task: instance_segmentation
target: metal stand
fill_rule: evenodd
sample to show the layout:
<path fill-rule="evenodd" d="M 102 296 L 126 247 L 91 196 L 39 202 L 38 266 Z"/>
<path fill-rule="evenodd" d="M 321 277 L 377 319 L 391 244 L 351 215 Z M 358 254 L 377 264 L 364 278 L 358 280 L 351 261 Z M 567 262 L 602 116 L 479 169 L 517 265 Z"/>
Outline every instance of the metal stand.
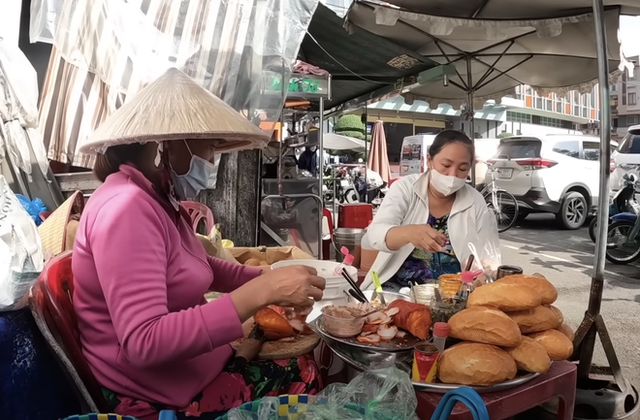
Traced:
<path fill-rule="evenodd" d="M 600 311 L 604 284 L 604 273 L 607 233 L 608 227 L 606 223 L 599 223 L 595 253 L 594 272 L 591 284 L 588 308 L 584 318 L 576 333 L 574 341 L 574 358 L 579 358 L 578 371 L 578 385 L 579 391 L 589 390 L 593 395 L 586 403 L 590 405 L 597 416 L 589 418 L 622 418 L 638 407 L 638 397 L 636 392 L 624 377 L 610 337 Z M 593 11 L 597 44 L 601 114 L 600 125 L 600 178 L 598 212 L 600 220 L 608 220 L 608 205 L 610 170 L 609 166 L 610 158 L 611 106 L 609 100 L 609 73 L 603 0 L 593 0 Z M 597 369 L 592 364 L 596 335 L 599 336 L 609 364 L 609 368 Z M 593 394 L 594 386 L 598 382 L 592 378 L 592 374 L 603 373 L 613 379 L 613 383 L 601 381 L 602 388 Z M 629 396 L 635 401 L 629 408 Z"/>

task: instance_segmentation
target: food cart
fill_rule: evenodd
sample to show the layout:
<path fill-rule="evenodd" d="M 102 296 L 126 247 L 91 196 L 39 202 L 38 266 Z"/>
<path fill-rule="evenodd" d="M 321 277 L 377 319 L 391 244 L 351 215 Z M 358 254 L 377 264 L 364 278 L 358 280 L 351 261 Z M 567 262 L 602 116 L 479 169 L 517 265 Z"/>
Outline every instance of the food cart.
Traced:
<path fill-rule="evenodd" d="M 577 331 L 573 341 L 575 354 L 567 357 L 578 362 L 577 382 L 577 402 L 592 413 L 597 413 L 595 418 L 625 418 L 638 411 L 638 393 L 623 376 L 611 341 L 608 335 L 600 310 L 604 281 L 604 260 L 607 228 L 602 225 L 599 229 L 589 305 L 584 319 Z M 605 21 L 605 11 L 602 0 L 593 0 L 593 19 L 597 44 L 600 95 L 601 99 L 600 152 L 601 184 L 600 182 L 598 212 L 608 212 L 610 142 L 610 105 L 607 99 L 609 95 L 609 59 L 607 53 L 607 27 Z M 323 334 L 325 340 L 337 356 L 356 369 L 371 369 L 373 361 L 387 363 L 391 360 L 395 360 L 397 351 L 383 351 L 366 349 L 356 343 L 346 345 L 330 334 Z M 596 370 L 600 375 L 604 372 L 610 380 L 598 381 L 591 379 L 593 354 L 596 334 L 600 336 L 609 364 L 608 368 Z M 565 404 L 553 407 L 546 407 L 564 418 L 571 418 L 572 408 Z M 389 22 L 396 22 L 402 9 L 398 8 L 389 13 Z M 556 362 L 547 375 L 557 375 L 556 368 L 568 362 Z M 562 395 L 572 407 L 576 396 L 574 391 L 573 397 Z M 515 395 L 527 387 L 523 388 L 514 387 L 513 400 L 520 398 Z M 565 381 L 564 386 L 575 388 L 575 375 L 573 383 Z M 429 394 L 438 392 L 433 385 L 428 385 Z M 449 74 L 440 74 L 441 77 L 450 83 Z M 486 4 L 485 1 L 473 15 L 475 17 Z M 488 403 L 495 400 L 495 395 L 484 400 Z M 469 94 L 469 102 L 473 102 L 473 90 Z M 383 12 L 375 15 L 382 20 Z M 363 0 L 354 4 L 371 3 Z M 533 390 L 528 390 L 530 397 L 534 395 Z M 430 396 L 421 399 L 430 401 Z M 456 49 L 447 44 L 447 48 Z M 537 382 L 530 379 L 532 385 Z M 545 401 L 536 401 L 536 405 Z M 400 1 L 393 4 L 407 3 Z M 383 7 L 376 5 L 370 7 Z"/>
<path fill-rule="evenodd" d="M 262 171 L 260 200 L 261 218 L 260 225 L 262 234 L 260 244 L 272 242 L 279 246 L 286 246 L 289 242 L 312 253 L 317 259 L 322 259 L 322 215 L 324 206 L 322 195 L 323 152 L 324 100 L 331 98 L 331 75 L 319 69 L 313 69 L 314 74 L 308 71 L 310 66 L 299 62 L 297 66 L 300 72 L 294 72 L 287 83 L 283 83 L 281 74 L 271 74 L 272 81 L 269 85 L 275 90 L 281 89 L 286 95 L 285 105 L 276 132 L 276 141 L 271 143 L 267 151 L 263 151 L 263 168 L 267 165 L 275 166 L 275 176 L 267 177 Z M 297 169 L 296 148 L 317 146 L 318 162 L 318 177 L 302 176 Z M 300 73 L 306 70 L 306 74 Z"/>

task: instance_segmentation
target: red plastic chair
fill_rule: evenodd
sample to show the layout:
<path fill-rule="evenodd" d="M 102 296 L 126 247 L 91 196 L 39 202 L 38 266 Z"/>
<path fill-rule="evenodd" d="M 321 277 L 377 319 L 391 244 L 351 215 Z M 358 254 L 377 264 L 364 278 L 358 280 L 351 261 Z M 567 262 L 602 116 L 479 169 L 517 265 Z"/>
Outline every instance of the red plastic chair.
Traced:
<path fill-rule="evenodd" d="M 397 177 L 395 178 L 390 179 L 387 186 L 390 187 L 393 183 L 399 179 L 401 178 Z"/>
<path fill-rule="evenodd" d="M 51 259 L 33 287 L 29 298 L 30 306 L 38 327 L 61 364 L 64 370 L 75 385 L 78 394 L 86 412 L 110 412 L 103 396 L 100 386 L 91 371 L 82 351 L 79 331 L 72 301 L 73 289 L 73 276 L 71 266 L 71 251 L 67 251 Z"/>
<path fill-rule="evenodd" d="M 572 420 L 573 416 L 576 394 L 577 368 L 573 363 L 566 361 L 555 361 L 548 372 L 520 386 L 502 391 L 481 394 L 489 412 L 491 420 L 504 420 L 513 417 L 537 406 L 559 398 L 557 414 L 557 420 Z M 443 394 L 438 394 L 427 392 L 417 392 L 418 405 L 416 413 L 420 419 L 430 419 Z M 449 420 L 472 420 L 472 416 L 468 409 L 461 404 L 457 404 L 450 416 Z"/>
<path fill-rule="evenodd" d="M 193 229 L 195 233 L 199 233 L 198 229 L 200 221 L 204 221 L 204 226 L 206 231 L 204 235 L 209 235 L 214 227 L 214 217 L 212 211 L 204 204 L 199 202 L 187 201 L 182 201 L 181 204 L 187 211 L 191 219 Z"/>

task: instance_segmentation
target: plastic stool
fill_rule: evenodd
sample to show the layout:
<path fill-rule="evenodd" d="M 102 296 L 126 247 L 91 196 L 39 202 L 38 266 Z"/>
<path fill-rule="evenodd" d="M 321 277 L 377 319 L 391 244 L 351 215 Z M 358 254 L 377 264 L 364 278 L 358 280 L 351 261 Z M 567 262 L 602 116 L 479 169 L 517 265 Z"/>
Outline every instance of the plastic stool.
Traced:
<path fill-rule="evenodd" d="M 198 234 L 198 227 L 201 220 L 204 220 L 206 230 L 205 235 L 209 235 L 214 227 L 214 217 L 211 210 L 204 204 L 199 202 L 187 201 L 182 201 L 181 204 L 187 211 L 191 219 L 193 231 Z"/>
<path fill-rule="evenodd" d="M 576 394 L 577 368 L 573 363 L 566 361 L 558 361 L 553 363 L 548 372 L 528 382 L 516 387 L 502 391 L 482 394 L 482 398 L 489 414 L 491 420 L 503 420 L 524 412 L 553 399 L 559 398 L 558 411 L 558 420 L 572 420 L 573 416 Z M 416 412 L 420 419 L 431 419 L 439 403 L 443 398 L 442 394 L 426 392 L 417 392 L 418 406 Z M 471 412 L 464 406 L 456 405 L 450 415 L 449 419 L 469 420 L 473 418 Z"/>

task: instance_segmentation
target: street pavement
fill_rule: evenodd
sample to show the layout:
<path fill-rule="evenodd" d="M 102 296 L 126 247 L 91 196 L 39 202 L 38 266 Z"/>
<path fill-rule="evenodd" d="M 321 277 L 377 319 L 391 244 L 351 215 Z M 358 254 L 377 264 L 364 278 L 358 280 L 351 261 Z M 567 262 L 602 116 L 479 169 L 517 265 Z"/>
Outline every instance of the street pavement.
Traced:
<path fill-rule="evenodd" d="M 557 287 L 559 295 L 556 305 L 561 309 L 567 323 L 575 329 L 582 320 L 588 304 L 590 284 L 593 267 L 595 246 L 591 241 L 586 227 L 576 231 L 560 230 L 552 215 L 531 215 L 517 226 L 501 234 L 502 264 L 516 265 L 522 267 L 525 273 L 541 273 Z M 640 265 L 636 264 L 620 266 L 607 263 L 605 267 L 605 283 L 601 313 L 602 313 L 625 376 L 636 388 L 640 388 Z M 601 346 L 598 340 L 593 363 L 608 365 Z"/>

